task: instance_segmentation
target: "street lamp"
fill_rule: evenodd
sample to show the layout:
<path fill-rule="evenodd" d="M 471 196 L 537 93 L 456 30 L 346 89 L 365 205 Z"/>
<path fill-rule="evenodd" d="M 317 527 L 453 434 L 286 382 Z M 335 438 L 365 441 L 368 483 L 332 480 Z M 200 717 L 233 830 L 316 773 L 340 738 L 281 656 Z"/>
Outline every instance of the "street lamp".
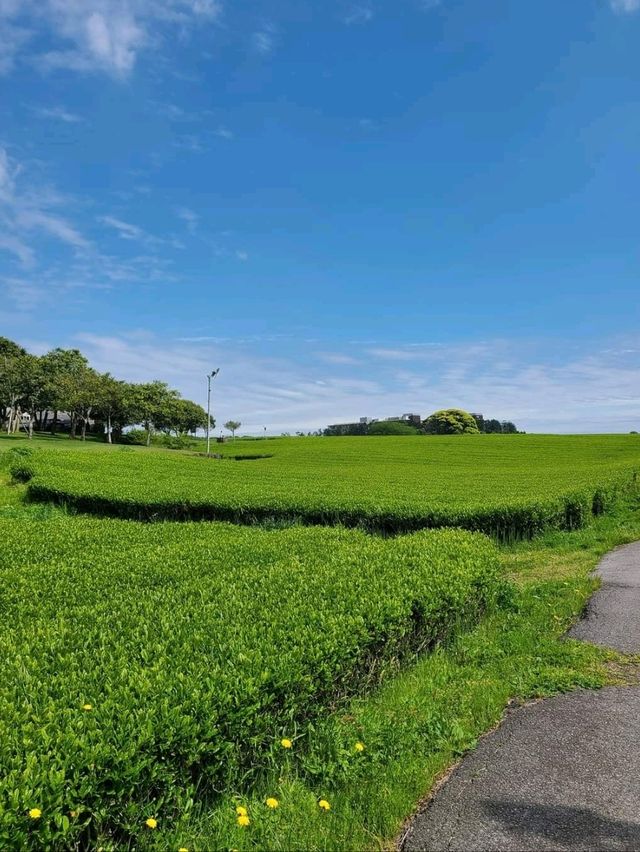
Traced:
<path fill-rule="evenodd" d="M 211 423 L 210 412 L 211 388 L 211 381 L 219 372 L 219 368 L 207 375 L 208 390 L 207 401 L 207 427 L 206 431 L 207 447 L 207 457 L 210 453 L 210 427 Z"/>

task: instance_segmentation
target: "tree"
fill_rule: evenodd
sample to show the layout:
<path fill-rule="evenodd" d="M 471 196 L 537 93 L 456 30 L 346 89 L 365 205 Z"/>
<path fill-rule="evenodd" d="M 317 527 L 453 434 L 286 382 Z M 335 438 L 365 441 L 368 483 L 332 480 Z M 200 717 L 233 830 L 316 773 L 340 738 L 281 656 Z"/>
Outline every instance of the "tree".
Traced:
<path fill-rule="evenodd" d="M 189 400 L 177 398 L 172 400 L 168 410 L 167 425 L 172 432 L 178 437 L 191 433 L 195 433 L 199 429 L 205 429 L 207 425 L 207 412 L 199 405 Z M 215 427 L 215 420 L 211 419 L 211 427 Z"/>
<path fill-rule="evenodd" d="M 64 401 L 64 409 L 69 414 L 71 422 L 70 438 L 76 439 L 78 425 L 81 424 L 81 439 L 85 441 L 87 427 L 93 411 L 99 402 L 101 389 L 101 378 L 97 372 L 88 366 L 84 366 L 63 374 L 60 380 L 59 390 L 61 395 L 60 399 Z"/>
<path fill-rule="evenodd" d="M 460 409 L 448 409 L 435 412 L 423 421 L 423 429 L 429 434 L 478 434 L 479 430 L 476 420 L 472 417 L 470 413 Z"/>
<path fill-rule="evenodd" d="M 33 414 L 41 385 L 39 366 L 39 359 L 6 338 L 0 338 L 0 408 L 2 412 L 2 421 L 6 423 L 7 433 L 18 432 L 22 421 L 22 414 L 27 412 L 31 415 L 29 421 L 29 438 L 33 433 Z"/>
<path fill-rule="evenodd" d="M 404 436 L 417 435 L 419 430 L 407 423 L 399 421 L 376 421 L 369 426 L 368 434 L 382 436 Z"/>
<path fill-rule="evenodd" d="M 98 382 L 96 402 L 94 412 L 97 417 L 104 421 L 106 442 L 112 443 L 114 431 L 121 434 L 123 428 L 129 424 L 132 408 L 132 386 L 116 379 L 108 373 L 98 375 Z"/>
<path fill-rule="evenodd" d="M 152 433 L 157 429 L 170 428 L 171 418 L 171 406 L 180 397 L 176 390 L 170 389 L 166 383 L 157 380 L 149 383 L 138 384 L 132 386 L 132 422 L 141 423 L 147 432 L 146 446 L 150 446 Z"/>
<path fill-rule="evenodd" d="M 78 417 L 77 412 L 73 410 L 81 392 L 81 384 L 86 381 L 85 372 L 90 369 L 88 360 L 76 349 L 68 350 L 57 348 L 42 356 L 40 360 L 43 373 L 43 384 L 41 400 L 41 405 L 45 411 L 53 411 L 53 420 L 51 432 L 55 435 L 57 424 L 57 416 L 60 411 L 67 412 L 70 418 L 71 426 L 70 438 L 75 438 L 76 434 Z M 43 412 L 41 416 L 41 428 L 46 427 L 46 416 Z"/>
<path fill-rule="evenodd" d="M 235 432 L 242 426 L 241 422 L 237 421 L 229 420 L 224 424 L 224 428 L 231 432 L 234 440 L 235 438 Z"/>

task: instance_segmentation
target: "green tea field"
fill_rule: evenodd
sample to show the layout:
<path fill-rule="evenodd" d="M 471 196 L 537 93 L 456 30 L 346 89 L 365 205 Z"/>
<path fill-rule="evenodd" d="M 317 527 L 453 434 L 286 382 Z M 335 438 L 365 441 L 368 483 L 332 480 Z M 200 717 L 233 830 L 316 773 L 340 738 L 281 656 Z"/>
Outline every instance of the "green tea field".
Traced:
<path fill-rule="evenodd" d="M 640 442 L 636 436 L 527 436 L 523 435 L 392 439 L 383 438 L 279 439 L 221 445 L 224 459 L 208 459 L 194 455 L 150 453 L 144 457 L 132 451 L 84 454 L 80 465 L 75 452 L 43 453 L 33 459 L 34 478 L 29 489 L 34 499 L 55 500 L 86 510 L 130 518 L 217 519 L 245 522 L 270 519 L 300 520 L 307 523 L 358 526 L 394 533 L 427 527 L 456 526 L 486 532 L 505 539 L 529 536 L 547 527 L 570 528 L 582 525 L 592 513 L 598 513 L 631 484 L 640 465 Z"/>
<path fill-rule="evenodd" d="M 600 551 L 639 534 L 636 483 L 640 444 L 635 436 L 478 438 L 283 439 L 222 445 L 223 458 L 210 459 L 189 453 L 50 442 L 3 441 L 0 445 L 0 847 L 14 849 L 187 849 L 375 849 L 388 845 L 439 772 L 495 722 L 507 700 L 606 682 L 603 652 L 558 640 L 594 588 L 587 572 Z"/>

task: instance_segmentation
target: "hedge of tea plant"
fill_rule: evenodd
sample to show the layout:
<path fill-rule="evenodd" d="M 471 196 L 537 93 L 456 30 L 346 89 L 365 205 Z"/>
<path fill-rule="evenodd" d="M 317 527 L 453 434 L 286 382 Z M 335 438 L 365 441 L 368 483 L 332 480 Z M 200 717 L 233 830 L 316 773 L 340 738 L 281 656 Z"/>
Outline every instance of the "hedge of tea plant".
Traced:
<path fill-rule="evenodd" d="M 405 654 L 434 645 L 457 627 L 475 621 L 503 591 L 494 545 L 484 537 L 451 529 L 388 540 L 338 528 L 295 528 L 276 532 L 221 524 L 154 524 L 53 514 L 48 519 L 0 518 L 0 848 L 128 848 L 149 830 L 146 819 L 167 826 L 204 797 L 211 802 L 223 791 L 246 790 L 264 771 L 291 757 L 308 724 L 348 695 L 365 690 L 392 669 Z"/>
<path fill-rule="evenodd" d="M 215 519 L 246 523 L 285 519 L 317 524 L 339 524 L 396 533 L 441 526 L 458 526 L 510 539 L 531 536 L 546 528 L 573 528 L 583 526 L 594 513 L 604 512 L 620 493 L 633 487 L 640 462 L 640 443 L 635 436 L 478 436 L 448 437 L 283 439 L 246 443 L 273 457 L 246 461 L 144 451 L 125 453 L 114 447 L 111 452 L 40 452 L 30 463 L 37 474 L 28 487 L 32 498 L 67 503 L 83 511 L 140 519 Z M 222 452 L 238 454 L 238 446 L 222 445 Z"/>

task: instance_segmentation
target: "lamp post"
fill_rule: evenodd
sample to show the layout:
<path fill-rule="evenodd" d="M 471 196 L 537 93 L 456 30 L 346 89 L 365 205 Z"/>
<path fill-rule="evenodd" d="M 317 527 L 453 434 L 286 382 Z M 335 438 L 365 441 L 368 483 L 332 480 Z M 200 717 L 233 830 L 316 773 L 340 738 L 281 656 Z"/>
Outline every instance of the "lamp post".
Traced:
<path fill-rule="evenodd" d="M 211 422 L 210 411 L 211 389 L 211 381 L 219 372 L 219 368 L 207 375 L 208 390 L 207 401 L 207 427 L 206 431 L 207 447 L 207 458 L 210 454 L 210 428 Z"/>

